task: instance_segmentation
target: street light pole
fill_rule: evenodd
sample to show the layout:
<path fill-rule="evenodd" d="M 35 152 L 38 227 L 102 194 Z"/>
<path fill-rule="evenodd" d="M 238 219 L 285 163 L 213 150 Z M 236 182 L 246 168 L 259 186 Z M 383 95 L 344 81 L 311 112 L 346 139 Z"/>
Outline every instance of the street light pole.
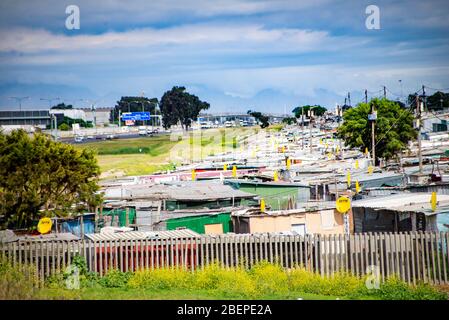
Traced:
<path fill-rule="evenodd" d="M 10 97 L 8 98 L 16 100 L 18 103 L 19 101 L 19 111 L 23 111 L 21 110 L 22 108 L 22 101 L 30 98 L 29 96 L 26 96 L 22 97 Z"/>

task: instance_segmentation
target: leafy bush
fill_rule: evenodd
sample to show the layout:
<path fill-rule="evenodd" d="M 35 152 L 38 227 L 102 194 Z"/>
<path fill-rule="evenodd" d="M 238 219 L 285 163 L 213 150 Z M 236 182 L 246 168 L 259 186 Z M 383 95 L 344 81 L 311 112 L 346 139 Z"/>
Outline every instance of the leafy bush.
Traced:
<path fill-rule="evenodd" d="M 272 264 L 266 261 L 261 261 L 252 267 L 249 272 L 252 278 L 255 282 L 256 287 L 258 292 L 262 294 L 268 294 L 273 292 L 282 293 L 288 292 L 288 278 L 286 273 L 280 265 L 276 264 Z"/>
<path fill-rule="evenodd" d="M 380 289 L 375 291 L 374 294 L 382 299 L 387 300 L 447 300 L 448 298 L 446 294 L 440 291 L 436 288 L 428 284 L 421 283 L 416 286 L 411 286 L 406 283 L 397 277 L 389 277 L 385 282 L 380 285 Z"/>
<path fill-rule="evenodd" d="M 101 278 L 98 282 L 102 287 L 109 288 L 123 288 L 127 286 L 129 280 L 132 276 L 132 272 L 122 272 L 118 270 L 111 270 L 106 273 L 106 275 Z"/>
<path fill-rule="evenodd" d="M 36 277 L 36 271 L 34 267 L 30 265 L 24 265 L 20 268 L 12 266 L 10 262 L 4 257 L 0 257 L 0 300 L 15 300 L 30 299 L 34 298 L 36 291 L 34 286 Z"/>
<path fill-rule="evenodd" d="M 58 129 L 62 131 L 66 131 L 70 130 L 70 128 L 68 124 L 67 123 L 63 123 L 59 125 Z"/>
<path fill-rule="evenodd" d="M 438 290 L 430 285 L 429 284 L 419 283 L 415 288 L 413 293 L 414 297 L 413 298 L 417 300 L 448 300 L 448 297 L 449 298 L 447 294 Z"/>

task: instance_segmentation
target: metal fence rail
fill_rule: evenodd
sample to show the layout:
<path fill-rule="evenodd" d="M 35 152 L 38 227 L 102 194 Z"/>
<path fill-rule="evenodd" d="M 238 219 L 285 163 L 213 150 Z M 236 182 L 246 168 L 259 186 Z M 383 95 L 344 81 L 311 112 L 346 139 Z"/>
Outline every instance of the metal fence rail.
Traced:
<path fill-rule="evenodd" d="M 110 270 L 132 271 L 165 267 L 177 267 L 192 271 L 216 262 L 225 267 L 243 266 L 249 268 L 256 263 L 264 260 L 281 264 L 285 269 L 300 266 L 328 277 L 339 271 L 346 271 L 354 275 L 363 276 L 370 272 L 378 272 L 382 280 L 392 275 L 396 275 L 406 282 L 415 284 L 419 281 L 435 284 L 449 284 L 449 233 L 434 233 L 413 232 L 409 233 L 367 233 L 351 235 L 313 235 L 300 236 L 278 235 L 236 235 L 202 236 L 198 238 L 179 238 L 132 240 L 85 241 L 23 241 L 0 244 L 1 253 L 16 266 L 30 264 L 36 267 L 40 282 L 49 276 L 64 271 L 73 261 L 76 256 L 85 257 L 89 271 L 95 272 L 102 276 Z"/>

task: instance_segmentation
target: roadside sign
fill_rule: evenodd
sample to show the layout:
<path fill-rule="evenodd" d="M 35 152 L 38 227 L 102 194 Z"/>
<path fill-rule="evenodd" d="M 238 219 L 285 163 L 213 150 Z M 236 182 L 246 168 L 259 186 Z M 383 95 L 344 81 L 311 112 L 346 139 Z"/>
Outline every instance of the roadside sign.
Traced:
<path fill-rule="evenodd" d="M 125 113 L 122 113 L 121 118 L 124 121 L 128 120 L 139 121 L 150 120 L 150 112 L 129 112 Z"/>
<path fill-rule="evenodd" d="M 37 228 L 38 232 L 42 234 L 45 234 L 50 232 L 52 227 L 52 222 L 50 218 L 46 217 L 39 220 Z"/>
<path fill-rule="evenodd" d="M 345 196 L 342 196 L 338 198 L 336 202 L 336 208 L 338 212 L 344 214 L 348 212 L 350 208 L 351 204 L 350 200 L 349 198 Z"/>
<path fill-rule="evenodd" d="M 135 121 L 133 120 L 125 120 L 125 125 L 128 126 L 133 126 L 135 123 Z"/>

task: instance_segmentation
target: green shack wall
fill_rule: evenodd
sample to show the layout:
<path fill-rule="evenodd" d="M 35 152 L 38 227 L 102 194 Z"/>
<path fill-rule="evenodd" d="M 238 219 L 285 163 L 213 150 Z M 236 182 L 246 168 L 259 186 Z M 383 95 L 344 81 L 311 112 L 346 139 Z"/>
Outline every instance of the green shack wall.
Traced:
<path fill-rule="evenodd" d="M 230 213 L 223 213 L 216 215 L 194 216 L 188 217 L 178 218 L 166 220 L 166 230 L 176 230 L 177 228 L 184 227 L 192 230 L 198 233 L 203 234 L 205 233 L 205 225 L 210 224 L 223 224 L 223 233 L 232 232 L 233 230 L 232 221 Z"/>
<path fill-rule="evenodd" d="M 299 187 L 281 187 L 277 186 L 257 185 L 246 185 L 242 184 L 239 186 L 239 190 L 250 193 L 256 194 L 264 198 L 266 203 L 274 210 L 281 210 L 287 208 L 289 198 L 294 198 L 292 199 L 298 200 L 299 194 Z"/>

